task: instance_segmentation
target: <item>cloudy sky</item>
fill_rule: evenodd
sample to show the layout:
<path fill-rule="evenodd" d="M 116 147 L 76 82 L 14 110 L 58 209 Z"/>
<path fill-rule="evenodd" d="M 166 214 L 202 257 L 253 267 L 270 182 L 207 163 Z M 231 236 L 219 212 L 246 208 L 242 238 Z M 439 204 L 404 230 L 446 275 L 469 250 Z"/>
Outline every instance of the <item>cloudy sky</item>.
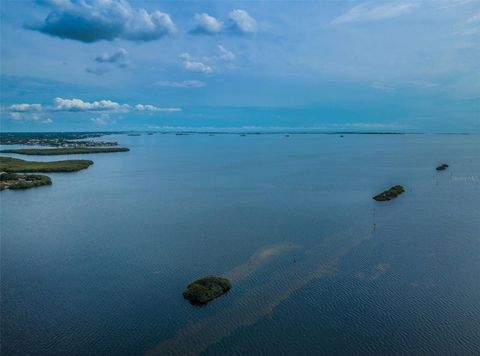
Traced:
<path fill-rule="evenodd" d="M 154 129 L 164 127 L 292 127 L 331 130 L 480 132 L 480 0 L 388 1 L 190 1 L 60 0 L 18 1 L 3 0 L 1 8 L 1 127 L 3 131 L 22 131 Z"/>

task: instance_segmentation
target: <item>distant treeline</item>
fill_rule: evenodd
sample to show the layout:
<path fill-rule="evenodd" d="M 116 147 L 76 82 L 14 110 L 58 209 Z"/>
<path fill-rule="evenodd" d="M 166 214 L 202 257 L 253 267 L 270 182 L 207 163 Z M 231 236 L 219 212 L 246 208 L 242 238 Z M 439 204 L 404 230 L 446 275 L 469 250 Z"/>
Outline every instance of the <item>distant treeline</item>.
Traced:
<path fill-rule="evenodd" d="M 66 147 L 64 148 L 42 149 L 11 149 L 1 150 L 0 152 L 5 153 L 12 153 L 28 155 L 56 155 L 79 154 L 101 153 L 118 152 L 125 152 L 130 150 L 125 147 Z"/>

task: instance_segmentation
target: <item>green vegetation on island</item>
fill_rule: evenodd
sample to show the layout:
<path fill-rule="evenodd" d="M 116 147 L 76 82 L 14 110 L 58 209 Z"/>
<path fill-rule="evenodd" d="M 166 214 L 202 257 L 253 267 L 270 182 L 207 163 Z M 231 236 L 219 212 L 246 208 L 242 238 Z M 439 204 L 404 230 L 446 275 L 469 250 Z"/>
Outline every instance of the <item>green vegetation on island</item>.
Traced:
<path fill-rule="evenodd" d="M 183 293 L 183 297 L 188 300 L 189 300 L 191 304 L 198 304 L 202 305 L 207 303 L 212 300 L 219 297 L 227 292 L 231 289 L 231 284 L 229 280 L 225 278 L 211 275 L 209 275 L 196 280 L 187 286 L 187 290 Z"/>
<path fill-rule="evenodd" d="M 396 185 L 385 191 L 379 194 L 374 196 L 373 199 L 377 201 L 388 201 L 395 198 L 399 195 L 406 191 L 405 190 L 401 185 Z"/>
<path fill-rule="evenodd" d="M 11 149 L 1 150 L 0 152 L 5 153 L 12 153 L 28 155 L 57 155 L 80 154 L 100 153 L 121 152 L 125 152 L 130 150 L 125 147 L 65 147 L 63 148 L 39 149 L 28 149 L 24 148 L 20 149 Z"/>
<path fill-rule="evenodd" d="M 52 172 L 73 172 L 88 168 L 88 167 L 94 163 L 90 160 L 68 160 L 44 162 L 32 161 L 27 161 L 20 159 L 8 157 L 0 157 L 0 171 L 4 172 L 13 173 Z"/>
<path fill-rule="evenodd" d="M 15 190 L 20 189 L 26 189 L 46 185 L 51 185 L 52 183 L 50 177 L 44 175 L 32 174 L 0 173 L 0 191 L 7 189 L 11 189 Z"/>
<path fill-rule="evenodd" d="M 437 172 L 438 171 L 442 171 L 449 167 L 448 164 L 442 164 L 436 167 Z"/>

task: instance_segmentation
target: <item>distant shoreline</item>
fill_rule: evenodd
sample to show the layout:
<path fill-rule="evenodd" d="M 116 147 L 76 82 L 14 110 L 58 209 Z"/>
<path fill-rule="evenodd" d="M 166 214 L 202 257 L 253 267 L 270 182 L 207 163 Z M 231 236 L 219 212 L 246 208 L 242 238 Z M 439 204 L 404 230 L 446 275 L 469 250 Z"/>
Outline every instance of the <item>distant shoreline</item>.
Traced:
<path fill-rule="evenodd" d="M 120 152 L 127 152 L 130 150 L 125 147 L 82 147 L 72 148 L 68 147 L 66 148 L 31 148 L 9 149 L 0 150 L 0 153 L 7 153 L 29 155 L 49 155 L 61 155 L 84 154 L 111 153 Z"/>
<path fill-rule="evenodd" d="M 93 134 L 103 136 L 111 135 L 152 134 L 173 134 L 177 133 L 190 134 L 232 134 L 236 135 L 240 134 L 257 135 L 269 135 L 300 134 L 304 135 L 308 134 L 323 135 L 478 135 L 479 133 L 455 132 L 386 132 L 364 131 L 317 131 L 313 128 L 311 131 L 303 129 L 299 130 L 292 128 L 285 130 L 265 129 L 265 131 L 250 131 L 245 129 L 241 130 L 240 127 L 238 130 L 231 128 L 224 130 L 219 129 L 215 130 L 205 130 L 189 128 L 181 129 L 170 129 L 147 130 L 127 131 L 51 131 L 47 132 L 39 131 L 31 131 L 27 132 L 21 131 L 5 131 L 0 133 L 0 136 L 5 135 L 29 135 L 33 134 L 38 135 L 78 134 Z"/>

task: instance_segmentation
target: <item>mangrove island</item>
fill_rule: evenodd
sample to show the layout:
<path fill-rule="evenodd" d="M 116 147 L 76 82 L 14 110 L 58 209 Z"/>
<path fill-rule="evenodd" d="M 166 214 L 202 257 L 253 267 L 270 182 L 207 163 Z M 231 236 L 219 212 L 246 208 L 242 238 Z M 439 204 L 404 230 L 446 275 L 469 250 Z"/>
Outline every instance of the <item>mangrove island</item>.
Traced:
<path fill-rule="evenodd" d="M 12 190 L 21 189 L 26 189 L 46 185 L 51 185 L 52 183 L 50 177 L 44 175 L 32 174 L 0 173 L 0 191 L 7 189 L 14 189 Z"/>
<path fill-rule="evenodd" d="M 406 191 L 405 190 L 401 185 L 395 185 L 389 189 L 379 194 L 374 196 L 373 199 L 377 201 L 388 201 L 396 197 Z"/>
<path fill-rule="evenodd" d="M 94 161 L 88 160 L 68 160 L 44 162 L 32 161 L 28 161 L 20 159 L 8 157 L 0 157 L 0 172 L 15 173 L 50 172 L 74 172 L 85 169 L 92 165 Z"/>
<path fill-rule="evenodd" d="M 211 275 L 209 275 L 196 280 L 187 286 L 187 290 L 183 293 L 183 297 L 188 300 L 193 304 L 201 305 L 206 304 L 212 300 L 219 297 L 227 292 L 231 289 L 231 284 L 229 280 L 225 278 Z"/>

